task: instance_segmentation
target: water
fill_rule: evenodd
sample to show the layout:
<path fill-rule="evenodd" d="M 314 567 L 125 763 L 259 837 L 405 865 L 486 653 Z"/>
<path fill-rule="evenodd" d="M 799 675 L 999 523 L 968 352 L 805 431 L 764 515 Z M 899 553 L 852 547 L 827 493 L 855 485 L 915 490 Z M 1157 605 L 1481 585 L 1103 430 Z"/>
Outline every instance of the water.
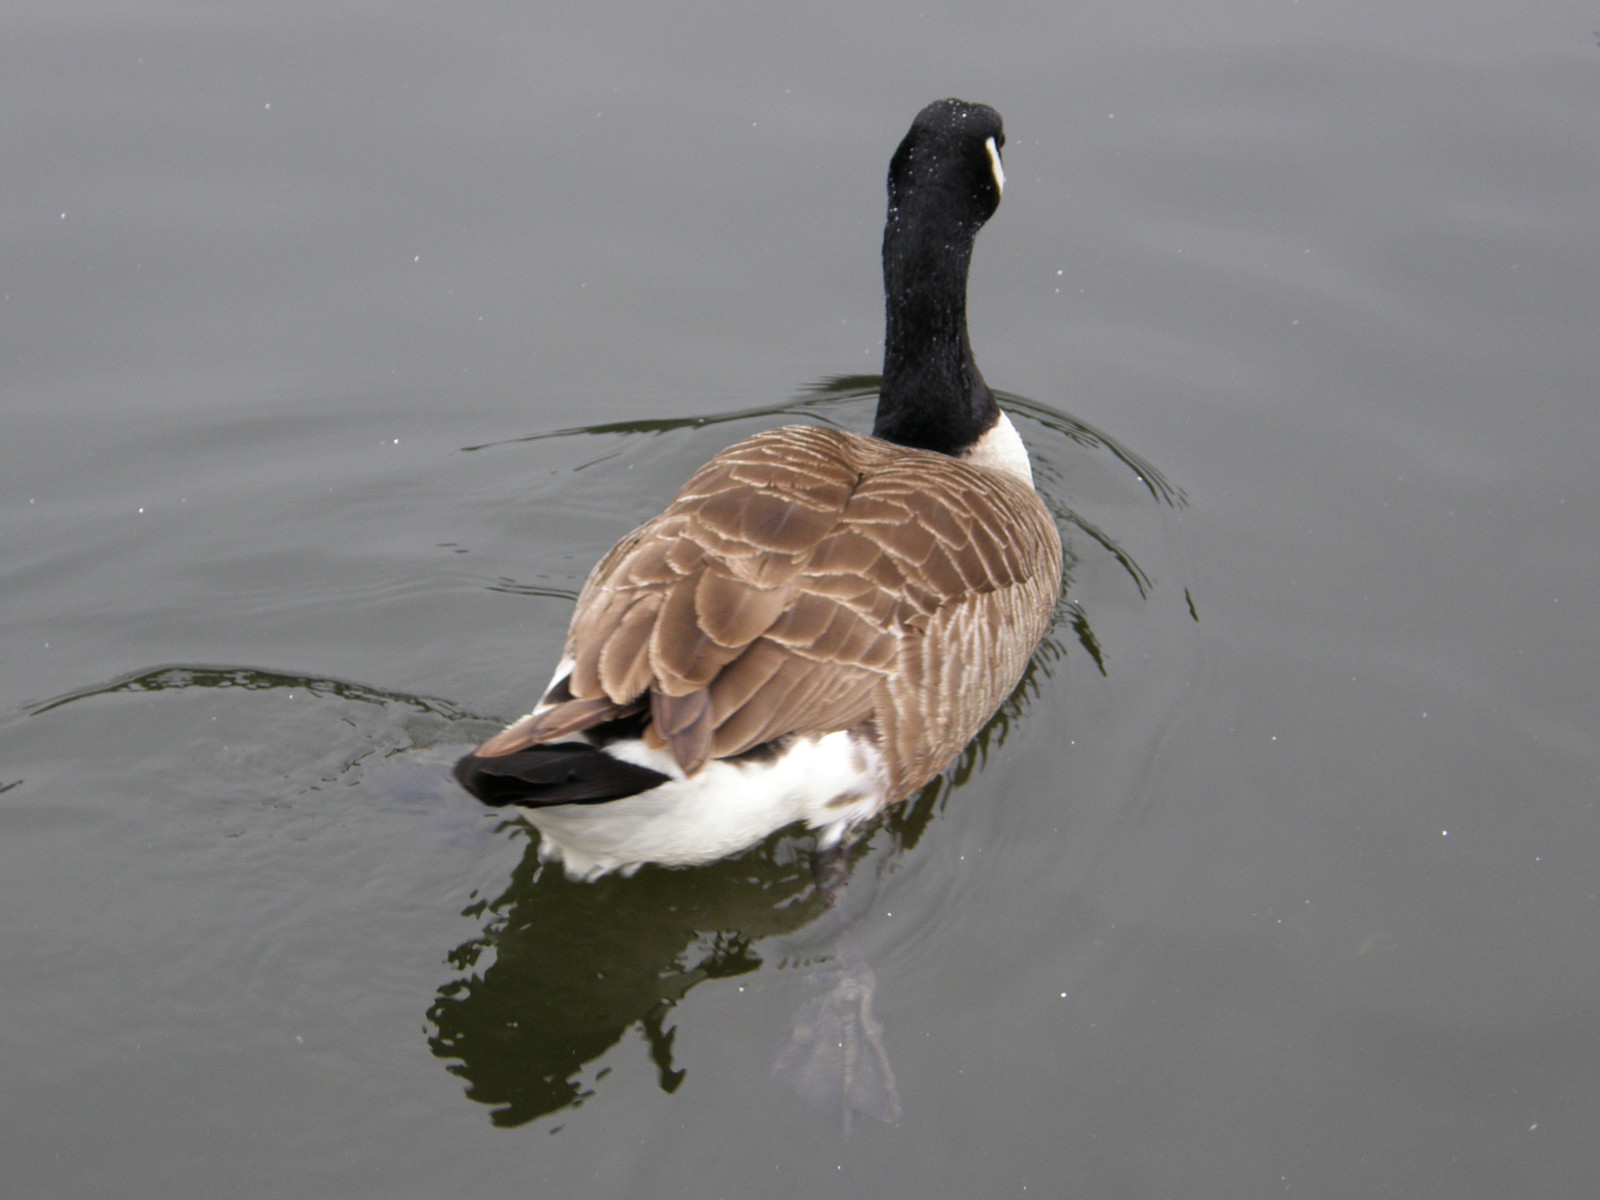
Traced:
<path fill-rule="evenodd" d="M 974 17 L 896 8 L 430 9 L 16 8 L 0 42 L 6 123 L 0 468 L 0 945 L 0 1152 L 9 1196 L 712 1194 L 1572 1196 L 1596 1176 L 1600 1027 L 1594 524 L 1600 46 L 1581 6 L 990 6 Z M 886 158 L 917 108 L 943 93 L 994 103 L 1008 120 L 1007 201 L 978 241 L 972 337 L 989 381 L 1006 390 L 1068 544 L 1071 589 L 1025 690 L 947 780 L 891 816 L 853 862 L 854 928 L 904 1113 L 841 1128 L 769 1077 L 789 1030 L 834 978 L 841 930 L 814 893 L 804 838 L 777 839 L 731 864 L 578 886 L 539 870 L 529 833 L 447 785 L 450 754 L 525 707 L 546 676 L 589 563 L 723 444 L 786 419 L 864 425 L 880 332 L 876 252 Z"/>

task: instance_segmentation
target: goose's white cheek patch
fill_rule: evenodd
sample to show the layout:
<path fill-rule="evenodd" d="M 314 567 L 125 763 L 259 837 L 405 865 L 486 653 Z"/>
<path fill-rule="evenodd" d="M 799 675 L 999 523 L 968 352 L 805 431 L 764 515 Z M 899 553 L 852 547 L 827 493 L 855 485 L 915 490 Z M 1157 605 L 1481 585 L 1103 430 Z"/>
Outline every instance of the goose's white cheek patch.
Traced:
<path fill-rule="evenodd" d="M 985 146 L 988 153 L 996 186 L 998 192 L 1003 195 L 1005 176 L 999 151 L 994 137 L 990 137 L 985 140 Z"/>

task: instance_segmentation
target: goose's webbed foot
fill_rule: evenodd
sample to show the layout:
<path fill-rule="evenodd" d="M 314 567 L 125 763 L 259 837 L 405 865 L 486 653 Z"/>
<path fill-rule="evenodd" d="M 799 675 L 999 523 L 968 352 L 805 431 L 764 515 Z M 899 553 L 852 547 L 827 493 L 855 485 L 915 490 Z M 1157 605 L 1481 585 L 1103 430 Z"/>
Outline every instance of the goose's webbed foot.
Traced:
<path fill-rule="evenodd" d="M 808 1001 L 795 1016 L 787 1042 L 780 1048 L 773 1070 L 774 1077 L 792 1088 L 808 1102 L 839 1115 L 847 1136 L 856 1114 L 888 1122 L 898 1121 L 903 1111 L 884 1043 L 882 1026 L 872 1010 L 875 978 L 868 964 L 859 959 L 841 968 L 829 991 Z"/>

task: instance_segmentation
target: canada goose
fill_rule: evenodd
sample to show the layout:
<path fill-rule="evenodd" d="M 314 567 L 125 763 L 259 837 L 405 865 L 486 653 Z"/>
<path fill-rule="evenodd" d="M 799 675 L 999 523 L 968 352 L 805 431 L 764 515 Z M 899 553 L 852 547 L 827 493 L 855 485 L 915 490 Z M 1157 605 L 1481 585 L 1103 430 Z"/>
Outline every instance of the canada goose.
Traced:
<path fill-rule="evenodd" d="M 887 318 L 882 382 L 872 438 L 821 427 L 789 426 L 753 435 L 718 454 L 696 473 L 664 512 L 625 537 L 593 569 L 578 599 L 562 659 L 535 710 L 458 761 L 455 778 L 488 805 L 519 804 L 541 833 L 541 852 L 581 879 L 652 863 L 697 865 L 743 850 L 780 828 L 803 820 L 830 847 L 852 826 L 913 793 L 951 763 L 1014 688 L 1049 621 L 1061 584 L 1059 532 L 1035 491 L 1025 447 L 977 370 L 966 329 L 966 285 L 974 236 L 999 205 L 1003 185 L 1001 116 L 992 108 L 948 98 L 923 108 L 890 161 L 883 257 Z"/>

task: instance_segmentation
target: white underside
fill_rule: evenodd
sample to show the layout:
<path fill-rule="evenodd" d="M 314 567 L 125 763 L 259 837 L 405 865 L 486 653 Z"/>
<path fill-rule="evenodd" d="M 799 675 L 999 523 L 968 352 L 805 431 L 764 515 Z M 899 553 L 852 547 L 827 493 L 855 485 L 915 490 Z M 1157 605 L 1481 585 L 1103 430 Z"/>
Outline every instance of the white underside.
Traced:
<path fill-rule="evenodd" d="M 598 804 L 524 808 L 525 817 L 541 832 L 541 857 L 562 862 L 569 877 L 588 880 L 612 871 L 629 873 L 646 863 L 680 866 L 703 864 L 745 850 L 779 829 L 801 822 L 820 831 L 823 845 L 836 843 L 850 827 L 875 813 L 883 805 L 883 773 L 876 749 L 857 745 L 848 733 L 836 732 L 814 740 L 798 740 L 775 759 L 749 763 L 713 761 L 691 778 L 683 778 L 665 751 L 651 750 L 637 740 L 613 743 L 607 751 L 618 758 L 677 776 L 669 782 L 634 796 Z"/>
<path fill-rule="evenodd" d="M 886 779 L 878 749 L 841 730 L 813 739 L 798 739 L 775 757 L 744 762 L 712 761 L 693 777 L 685 777 L 669 754 L 635 739 L 611 743 L 606 751 L 616 758 L 672 776 L 669 782 L 637 795 L 603 803 L 520 808 L 541 835 L 540 857 L 562 863 L 569 877 L 586 881 L 616 870 L 628 875 L 646 863 L 686 866 L 708 863 L 752 847 L 777 830 L 799 823 L 819 831 L 822 845 L 836 844 L 850 827 L 874 815 L 885 803 Z M 555 672 L 557 681 L 572 670 L 567 660 Z"/>

